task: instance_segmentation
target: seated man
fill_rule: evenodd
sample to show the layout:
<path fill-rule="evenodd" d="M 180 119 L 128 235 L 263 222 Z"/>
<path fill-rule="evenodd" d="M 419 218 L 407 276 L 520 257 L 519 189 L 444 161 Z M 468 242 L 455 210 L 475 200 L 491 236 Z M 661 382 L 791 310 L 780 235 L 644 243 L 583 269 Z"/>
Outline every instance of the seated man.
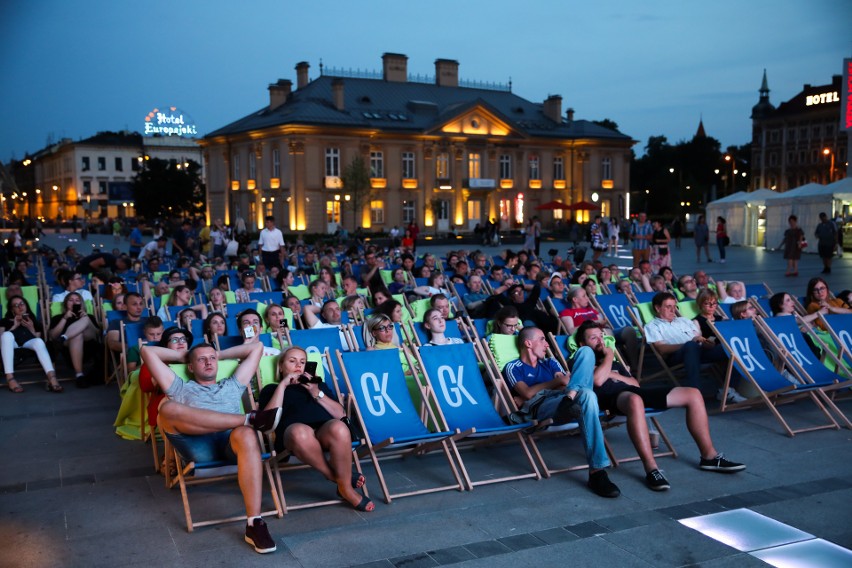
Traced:
<path fill-rule="evenodd" d="M 684 300 L 696 300 L 699 292 L 698 285 L 694 276 L 686 274 L 678 277 L 677 284 L 678 289 L 684 296 Z"/>
<path fill-rule="evenodd" d="M 655 295 L 652 301 L 652 305 L 657 314 L 654 320 L 645 325 L 645 336 L 648 343 L 653 344 L 660 354 L 672 364 L 684 363 L 686 374 L 685 386 L 700 388 L 700 369 L 702 363 L 725 361 L 728 359 L 721 344 L 717 344 L 702 336 L 697 322 L 676 315 L 677 301 L 671 293 L 663 292 Z"/>
<path fill-rule="evenodd" d="M 657 467 L 650 442 L 645 407 L 661 410 L 678 407 L 686 408 L 686 425 L 700 452 L 699 469 L 720 472 L 735 472 L 744 470 L 747 466 L 727 460 L 716 450 L 710 437 L 707 413 L 701 393 L 696 388 L 663 386 L 653 387 L 640 387 L 639 383 L 621 363 L 615 360 L 613 350 L 605 346 L 602 329 L 595 322 L 587 321 L 580 325 L 576 334 L 577 346 L 589 346 L 595 355 L 594 388 L 601 408 L 615 414 L 626 415 L 628 432 L 643 464 L 646 474 L 646 484 L 654 491 L 669 490 L 670 484 Z"/>
<path fill-rule="evenodd" d="M 237 464 L 239 483 L 245 503 L 248 522 L 244 538 L 259 553 L 274 552 L 277 547 L 260 515 L 262 498 L 262 480 L 263 474 L 260 445 L 255 431 L 271 431 L 277 426 L 281 415 L 281 408 L 243 414 L 241 408 L 242 394 L 255 376 L 262 353 L 262 345 L 255 343 L 240 346 L 229 350 L 233 356 L 242 360 L 232 376 L 219 382 L 215 381 L 218 370 L 217 351 L 208 344 L 197 345 L 187 352 L 172 350 L 164 347 L 144 346 L 141 350 L 141 355 L 154 380 L 168 398 L 160 404 L 158 426 L 185 461 L 223 460 Z M 185 382 L 177 377 L 167 364 L 185 362 L 193 380 Z"/>
<path fill-rule="evenodd" d="M 122 347 L 120 333 L 120 326 L 121 322 L 128 324 L 141 322 L 143 313 L 145 308 L 145 303 L 143 297 L 139 294 L 134 292 L 130 292 L 125 295 L 125 302 L 126 312 L 124 317 L 117 319 L 110 320 L 106 335 L 106 341 L 109 348 L 113 351 L 120 352 Z"/>
<path fill-rule="evenodd" d="M 478 275 L 471 275 L 467 284 L 468 291 L 462 298 L 463 303 L 471 318 L 480 318 L 485 316 L 485 301 L 490 295 L 483 290 L 483 284 L 482 277 Z"/>
<path fill-rule="evenodd" d="M 550 293 L 550 296 L 568 302 L 569 298 L 566 292 L 566 288 L 561 272 L 553 272 L 548 278 L 548 289 Z"/>
<path fill-rule="evenodd" d="M 334 300 L 328 301 L 320 308 L 313 304 L 309 304 L 303 307 L 303 312 L 306 328 L 310 329 L 329 328 L 337 328 L 339 332 L 341 345 L 341 349 L 345 351 L 349 350 L 348 342 L 344 330 L 343 332 L 342 312 L 338 303 Z M 322 321 L 316 314 L 322 315 Z"/>
<path fill-rule="evenodd" d="M 502 372 L 520 408 L 517 420 L 526 420 L 527 416 L 540 421 L 552 418 L 555 425 L 564 424 L 577 419 L 581 431 L 589 470 L 588 486 L 599 496 L 613 498 L 620 495 L 620 490 L 609 479 L 605 469 L 611 465 L 607 454 L 599 416 L 598 402 L 593 390 L 594 354 L 590 348 L 580 349 L 574 359 L 573 373 L 566 373 L 555 359 L 546 359 L 547 341 L 544 333 L 538 328 L 531 327 L 522 329 L 516 340 L 520 351 L 520 358 L 507 364 Z"/>
<path fill-rule="evenodd" d="M 237 315 L 237 324 L 239 333 L 243 338 L 243 343 L 248 344 L 261 343 L 259 334 L 263 333 L 262 320 L 260 315 L 256 310 L 249 308 Z M 263 356 L 277 356 L 281 353 L 280 349 L 264 346 Z"/>
<path fill-rule="evenodd" d="M 747 300 L 745 284 L 739 281 L 729 281 L 728 283 L 720 282 L 718 288 L 718 293 L 722 303 L 731 304 L 742 301 Z"/>

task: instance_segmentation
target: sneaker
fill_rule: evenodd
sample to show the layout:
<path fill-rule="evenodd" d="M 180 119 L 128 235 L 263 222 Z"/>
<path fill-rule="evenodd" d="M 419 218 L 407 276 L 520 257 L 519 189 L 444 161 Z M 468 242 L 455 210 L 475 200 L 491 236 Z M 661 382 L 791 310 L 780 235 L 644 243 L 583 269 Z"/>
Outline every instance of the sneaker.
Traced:
<path fill-rule="evenodd" d="M 246 542 L 253 546 L 256 552 L 263 554 L 277 551 L 277 546 L 274 541 L 269 532 L 266 523 L 261 519 L 256 519 L 253 525 L 247 525 L 244 538 Z"/>
<path fill-rule="evenodd" d="M 609 498 L 615 498 L 620 495 L 620 491 L 616 485 L 610 481 L 605 470 L 600 470 L 589 475 L 588 486 L 593 492 L 599 496 Z"/>
<path fill-rule="evenodd" d="M 726 259 L 720 259 L 719 262 L 723 264 L 726 263 Z"/>
<path fill-rule="evenodd" d="M 716 457 L 709 459 L 701 458 L 699 468 L 706 471 L 727 472 L 725 473 L 742 471 L 746 469 L 746 465 L 730 461 L 724 458 L 724 455 L 720 453 Z"/>
<path fill-rule="evenodd" d="M 511 412 L 507 417 L 510 424 L 515 424 L 515 425 L 527 423 L 529 421 L 526 417 L 526 415 L 520 412 Z"/>
<path fill-rule="evenodd" d="M 558 406 L 553 417 L 554 425 L 561 425 L 576 421 L 582 416 L 582 409 L 579 403 L 569 396 L 565 396 Z"/>
<path fill-rule="evenodd" d="M 744 402 L 748 400 L 747 398 L 742 396 L 733 388 L 729 388 L 727 393 L 727 397 L 726 404 L 734 404 Z M 724 393 L 724 389 L 720 388 L 717 392 L 716 399 L 721 402 L 723 399 Z"/>
<path fill-rule="evenodd" d="M 282 410 L 281 406 L 273 409 L 260 411 L 258 410 L 252 410 L 248 416 L 248 425 L 252 426 L 255 430 L 266 433 L 275 429 L 281 419 Z"/>
<path fill-rule="evenodd" d="M 658 491 L 664 491 L 670 489 L 670 484 L 659 469 L 654 469 L 646 474 L 646 483 L 651 490 Z"/>

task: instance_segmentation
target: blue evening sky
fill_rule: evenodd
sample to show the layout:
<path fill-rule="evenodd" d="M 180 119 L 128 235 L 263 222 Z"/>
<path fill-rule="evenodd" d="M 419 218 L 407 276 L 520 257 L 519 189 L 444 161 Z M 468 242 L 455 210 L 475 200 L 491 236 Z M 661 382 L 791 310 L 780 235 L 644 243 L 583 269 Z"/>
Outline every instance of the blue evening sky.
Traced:
<path fill-rule="evenodd" d="M 653 0 L 558 1 L 454 0 L 411 1 L 159 0 L 3 0 L 0 4 L 0 161 L 42 149 L 49 139 L 82 139 L 103 130 L 142 130 L 144 116 L 156 106 L 177 106 L 193 117 L 203 135 L 268 104 L 267 85 L 281 77 L 295 81 L 295 63 L 309 61 L 311 78 L 318 76 L 320 58 L 326 66 L 380 70 L 382 52 L 406 53 L 410 72 L 433 75 L 435 58 L 458 59 L 461 78 L 512 83 L 514 93 L 539 103 L 550 94 L 562 94 L 563 108 L 574 107 L 577 119 L 611 119 L 639 143 L 634 147 L 640 154 L 650 135 L 664 135 L 672 142 L 691 138 L 702 115 L 707 132 L 725 145 L 747 143 L 751 133 L 750 110 L 756 102 L 763 70 L 767 69 L 772 102 L 776 105 L 800 92 L 803 84 L 824 85 L 841 72 L 842 58 L 852 56 L 852 4 L 847 0 L 720 0 L 713 2 Z"/>

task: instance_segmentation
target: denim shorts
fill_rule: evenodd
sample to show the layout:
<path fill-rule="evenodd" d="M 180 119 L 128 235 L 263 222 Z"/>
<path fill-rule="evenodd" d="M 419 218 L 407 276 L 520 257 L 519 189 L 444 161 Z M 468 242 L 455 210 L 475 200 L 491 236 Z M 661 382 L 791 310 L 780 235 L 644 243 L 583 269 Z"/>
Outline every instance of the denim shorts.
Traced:
<path fill-rule="evenodd" d="M 218 461 L 223 461 L 229 464 L 237 464 L 237 458 L 230 444 L 230 435 L 233 430 L 229 430 L 201 435 L 190 435 L 165 433 L 171 443 L 184 461 L 199 464 Z"/>

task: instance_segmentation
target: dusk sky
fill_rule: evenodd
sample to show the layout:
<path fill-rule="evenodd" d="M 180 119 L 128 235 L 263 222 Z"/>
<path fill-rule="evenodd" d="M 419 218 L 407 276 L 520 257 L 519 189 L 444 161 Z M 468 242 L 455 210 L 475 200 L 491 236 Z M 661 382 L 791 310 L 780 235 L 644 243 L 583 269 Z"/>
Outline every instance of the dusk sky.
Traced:
<path fill-rule="evenodd" d="M 433 75 L 435 58 L 458 59 L 461 79 L 513 83 L 513 93 L 540 103 L 550 94 L 562 94 L 563 108 L 574 107 L 577 119 L 613 119 L 621 131 L 639 141 L 633 148 L 641 154 L 649 136 L 665 135 L 671 143 L 691 138 L 702 116 L 707 133 L 727 145 L 748 143 L 751 129 L 750 110 L 757 101 L 762 72 L 766 69 L 774 105 L 796 95 L 805 83 L 824 85 L 841 72 L 843 57 L 852 57 L 852 4 L 849 0 L 647 1 L 418 1 L 188 1 L 4 0 L 0 13 L 0 160 L 18 159 L 62 138 L 82 139 L 104 130 L 142 130 L 144 116 L 155 107 L 178 106 L 194 119 L 202 135 L 268 105 L 267 85 L 281 78 L 296 80 L 294 66 L 298 61 L 309 61 L 311 79 L 319 76 L 319 65 L 380 71 L 382 52 L 406 53 L 409 72 Z"/>

